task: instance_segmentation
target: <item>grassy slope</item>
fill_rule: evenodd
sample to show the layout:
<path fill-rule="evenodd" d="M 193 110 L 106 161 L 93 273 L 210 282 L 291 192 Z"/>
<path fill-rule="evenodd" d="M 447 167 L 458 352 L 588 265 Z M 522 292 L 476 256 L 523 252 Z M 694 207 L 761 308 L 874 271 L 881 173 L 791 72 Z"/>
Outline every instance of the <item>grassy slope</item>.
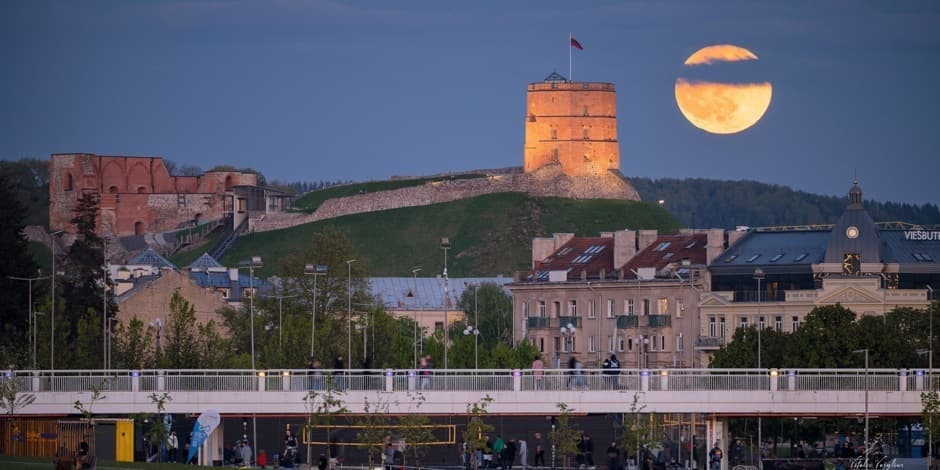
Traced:
<path fill-rule="evenodd" d="M 336 186 L 310 192 L 295 201 L 293 205 L 294 209 L 304 212 L 311 213 L 317 209 L 323 202 L 329 199 L 355 195 L 362 191 L 369 192 L 384 191 L 422 185 L 430 181 L 452 179 L 448 176 L 444 177 L 379 181 L 352 184 Z M 454 175 L 453 179 L 467 179 L 485 177 L 481 174 L 466 174 L 462 175 Z"/>
<path fill-rule="evenodd" d="M 303 256 L 312 234 L 327 225 L 333 225 L 345 231 L 359 252 L 360 262 L 368 263 L 372 274 L 378 276 L 410 276 L 412 266 L 422 265 L 424 277 L 440 272 L 444 257 L 439 247 L 441 237 L 448 236 L 452 244 L 448 257 L 448 268 L 450 276 L 508 275 L 517 270 L 528 269 L 531 255 L 531 238 L 538 236 L 548 236 L 555 232 L 572 232 L 582 236 L 597 236 L 599 232 L 628 228 L 658 229 L 662 232 L 675 232 L 679 227 L 678 222 L 666 211 L 654 204 L 629 201 L 589 200 L 584 201 L 556 198 L 532 198 L 520 193 L 499 193 L 436 205 L 358 214 L 240 238 L 221 262 L 227 266 L 253 255 L 263 256 L 265 266 L 262 275 L 274 275 L 281 261 L 289 256 Z"/>
<path fill-rule="evenodd" d="M 196 244 L 179 251 L 168 258 L 168 260 L 178 267 L 186 267 L 204 253 L 210 250 L 225 234 L 224 230 L 217 230 Z"/>

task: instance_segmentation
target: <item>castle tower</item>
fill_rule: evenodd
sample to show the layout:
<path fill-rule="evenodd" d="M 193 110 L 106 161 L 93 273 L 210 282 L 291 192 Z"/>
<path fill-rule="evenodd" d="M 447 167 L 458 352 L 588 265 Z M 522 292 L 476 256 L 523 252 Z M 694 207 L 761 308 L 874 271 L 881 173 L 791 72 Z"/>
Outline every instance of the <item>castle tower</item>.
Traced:
<path fill-rule="evenodd" d="M 620 170 L 619 145 L 617 139 L 616 95 L 613 83 L 589 82 L 570 82 L 558 73 L 554 72 L 543 81 L 528 84 L 524 153 L 524 172 L 531 172 L 550 164 L 560 164 L 562 172 L 569 176 L 591 176 L 603 174 L 611 169 Z"/>

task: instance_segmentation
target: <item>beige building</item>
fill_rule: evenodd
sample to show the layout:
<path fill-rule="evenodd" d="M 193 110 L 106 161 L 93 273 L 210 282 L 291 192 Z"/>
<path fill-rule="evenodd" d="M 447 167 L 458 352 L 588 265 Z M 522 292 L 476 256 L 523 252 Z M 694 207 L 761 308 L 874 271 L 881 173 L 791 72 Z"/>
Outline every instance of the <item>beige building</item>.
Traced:
<path fill-rule="evenodd" d="M 575 237 L 571 234 L 556 234 L 552 237 L 533 240 L 533 269 L 507 287 L 513 293 L 514 319 L 518 326 L 514 340 L 530 340 L 544 356 L 563 366 L 573 354 L 589 367 L 596 367 L 611 354 L 616 354 L 623 367 L 690 367 L 699 365 L 695 355 L 695 345 L 700 327 L 696 308 L 700 294 L 709 288 L 706 264 L 726 248 L 726 232 L 720 230 L 686 231 L 676 235 L 659 235 L 655 230 L 606 232 L 599 237 Z"/>

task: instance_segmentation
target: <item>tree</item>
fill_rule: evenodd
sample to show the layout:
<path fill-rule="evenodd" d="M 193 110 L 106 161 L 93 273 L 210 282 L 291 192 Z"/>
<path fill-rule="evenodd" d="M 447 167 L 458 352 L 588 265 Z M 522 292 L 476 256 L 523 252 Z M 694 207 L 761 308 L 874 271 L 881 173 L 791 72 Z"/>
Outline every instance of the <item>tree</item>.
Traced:
<path fill-rule="evenodd" d="M 141 413 L 134 418 L 144 428 L 143 432 L 145 440 L 148 444 L 147 455 L 153 446 L 159 446 L 166 442 L 168 427 L 164 420 L 164 414 L 167 402 L 172 401 L 172 397 L 167 391 L 160 394 L 154 392 L 149 397 L 156 408 L 156 413 Z"/>
<path fill-rule="evenodd" d="M 313 456 L 311 444 L 313 440 L 313 432 L 316 427 L 326 427 L 326 455 L 328 463 L 331 458 L 331 445 L 334 439 L 332 428 L 338 418 L 348 413 L 344 400 L 345 393 L 337 387 L 335 378 L 331 375 L 323 378 L 323 390 L 310 390 L 303 399 L 308 413 L 308 420 L 305 430 L 307 438 L 307 462 L 313 462 Z"/>
<path fill-rule="evenodd" d="M 430 418 L 425 414 L 418 413 L 426 398 L 421 392 L 408 392 L 408 396 L 411 401 L 409 412 L 404 414 L 399 417 L 399 422 L 403 429 L 403 438 L 407 446 L 402 451 L 406 461 L 409 450 L 414 461 L 414 467 L 418 468 L 422 467 L 422 460 L 427 450 L 428 443 L 435 439 L 430 429 Z"/>
<path fill-rule="evenodd" d="M 369 469 L 374 468 L 376 449 L 381 456 L 390 419 L 389 410 L 391 402 L 377 393 L 374 403 L 369 401 L 368 397 L 364 397 L 363 413 L 358 421 L 358 425 L 362 427 L 362 430 L 356 434 L 357 441 L 365 446 L 367 451 L 368 457 Z M 390 461 L 387 465 L 391 465 Z"/>
<path fill-rule="evenodd" d="M 570 458 L 578 453 L 578 443 L 581 433 L 570 423 L 570 415 L 572 410 L 566 403 L 556 403 L 559 413 L 555 420 L 550 435 L 553 445 L 562 458 L 562 468 L 570 468 Z"/>
<path fill-rule="evenodd" d="M 197 339 L 197 332 L 194 306 L 184 299 L 177 288 L 172 295 L 169 306 L 170 312 L 165 330 L 166 350 L 161 367 L 180 369 L 193 369 L 204 367 L 200 360 Z"/>
<path fill-rule="evenodd" d="M 153 366 L 153 335 L 151 329 L 146 328 L 143 322 L 134 316 L 126 326 L 120 321 L 114 329 L 112 349 L 116 368 L 137 369 L 143 369 Z"/>
<path fill-rule="evenodd" d="M 14 421 L 16 412 L 25 408 L 32 404 L 36 398 L 34 394 L 30 393 L 21 393 L 20 389 L 22 385 L 15 376 L 9 377 L 3 375 L 0 379 L 0 407 L 8 417 L 8 422 L 6 434 L 12 443 L 14 434 Z"/>
<path fill-rule="evenodd" d="M 493 425 L 486 423 L 485 419 L 488 414 L 487 409 L 490 404 L 494 401 L 488 394 L 478 401 L 467 405 L 467 413 L 468 421 L 464 435 L 464 439 L 468 452 L 475 457 L 471 459 L 473 470 L 479 469 L 478 461 L 475 456 L 476 451 L 485 447 L 486 443 L 487 435 L 495 430 Z"/>
<path fill-rule="evenodd" d="M 0 218 L 3 222 L 0 226 L 0 255 L 4 262 L 0 264 L 0 306 L 0 339 L 0 360 L 5 360 L 4 364 L 17 364 L 23 366 L 27 364 L 28 355 L 24 353 L 24 344 L 28 344 L 27 333 L 29 322 L 28 288 L 27 281 L 10 279 L 10 277 L 32 278 L 37 277 L 37 268 L 29 254 L 27 242 L 23 232 L 23 224 L 26 214 L 24 208 L 11 189 L 11 182 L 4 173 L 0 173 Z M 37 297 L 38 291 L 34 290 L 33 297 Z M 35 289 L 39 283 L 32 283 Z"/>
<path fill-rule="evenodd" d="M 464 290 L 457 307 L 464 311 L 468 324 L 475 326 L 480 331 L 479 340 L 479 348 L 488 350 L 493 348 L 500 343 L 511 345 L 512 341 L 512 299 L 498 284 L 491 282 L 485 282 L 478 285 L 470 286 Z"/>
<path fill-rule="evenodd" d="M 104 379 L 103 381 L 90 387 L 91 394 L 87 408 L 81 400 L 76 400 L 72 406 L 83 416 L 83 441 L 95 440 L 95 433 L 90 431 L 94 430 L 95 421 L 93 409 L 95 404 L 99 401 L 103 400 L 107 397 L 102 393 L 108 386 L 108 380 Z"/>
<path fill-rule="evenodd" d="M 641 465 L 640 458 L 643 449 L 648 449 L 655 445 L 656 441 L 652 424 L 653 414 L 642 412 L 647 406 L 639 404 L 639 394 L 635 393 L 632 400 L 630 408 L 630 412 L 622 415 L 622 432 L 618 440 L 619 445 L 624 451 L 626 455 L 631 448 L 635 449 L 637 466 Z"/>

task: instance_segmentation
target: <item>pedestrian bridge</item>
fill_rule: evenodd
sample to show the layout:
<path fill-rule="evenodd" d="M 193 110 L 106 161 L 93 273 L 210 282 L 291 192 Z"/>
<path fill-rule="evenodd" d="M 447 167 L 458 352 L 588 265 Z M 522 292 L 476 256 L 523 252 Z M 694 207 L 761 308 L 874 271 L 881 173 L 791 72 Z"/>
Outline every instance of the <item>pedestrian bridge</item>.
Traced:
<path fill-rule="evenodd" d="M 332 392 L 351 413 L 362 413 L 368 402 L 374 411 L 376 403 L 388 403 L 390 413 L 464 414 L 469 404 L 488 396 L 493 399 L 488 408 L 489 414 L 554 414 L 559 404 L 564 402 L 573 413 L 623 413 L 635 409 L 650 413 L 702 413 L 720 416 L 860 416 L 867 412 L 874 416 L 922 414 L 921 393 L 936 385 L 936 375 L 925 370 L 859 369 L 622 369 L 617 376 L 605 376 L 602 370 L 585 370 L 581 376 L 566 370 L 443 370 L 437 369 L 427 376 L 412 370 L 354 370 L 313 372 L 306 370 L 118 370 L 7 371 L 3 380 L 12 380 L 21 394 L 33 394 L 36 401 L 16 413 L 24 415 L 63 415 L 76 413 L 76 400 L 95 414 L 118 415 L 157 411 L 153 397 L 167 395 L 166 413 L 198 413 L 212 408 L 224 415 L 304 415 L 323 403 L 324 394 Z"/>

